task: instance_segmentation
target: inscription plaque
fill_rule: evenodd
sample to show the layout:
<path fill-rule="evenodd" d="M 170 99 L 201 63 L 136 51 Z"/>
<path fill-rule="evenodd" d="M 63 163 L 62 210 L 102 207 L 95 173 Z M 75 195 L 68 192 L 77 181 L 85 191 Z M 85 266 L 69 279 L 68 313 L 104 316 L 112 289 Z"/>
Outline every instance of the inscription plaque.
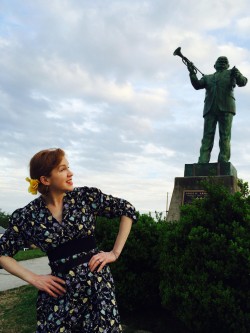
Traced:
<path fill-rule="evenodd" d="M 207 192 L 203 190 L 185 190 L 184 189 L 183 194 L 182 204 L 190 204 L 195 199 L 203 199 L 207 194 Z"/>

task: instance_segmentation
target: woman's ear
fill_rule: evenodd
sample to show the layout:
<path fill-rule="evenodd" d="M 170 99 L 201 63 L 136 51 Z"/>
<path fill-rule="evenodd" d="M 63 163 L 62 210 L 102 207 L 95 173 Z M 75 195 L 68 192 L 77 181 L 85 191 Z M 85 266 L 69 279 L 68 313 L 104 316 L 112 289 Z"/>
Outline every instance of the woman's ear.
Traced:
<path fill-rule="evenodd" d="M 45 176 L 41 176 L 40 178 L 40 182 L 44 185 L 46 186 L 50 185 L 50 183 L 49 179 Z"/>

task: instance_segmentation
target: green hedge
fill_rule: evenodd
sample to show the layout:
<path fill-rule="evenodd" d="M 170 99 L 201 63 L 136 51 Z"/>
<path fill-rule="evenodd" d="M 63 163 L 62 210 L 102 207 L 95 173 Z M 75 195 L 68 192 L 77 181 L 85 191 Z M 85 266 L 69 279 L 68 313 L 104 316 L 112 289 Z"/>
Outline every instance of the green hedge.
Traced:
<path fill-rule="evenodd" d="M 111 266 L 112 271 L 116 284 L 117 297 L 119 300 L 119 305 L 123 308 L 130 311 L 141 309 L 148 309 L 154 307 L 159 307 L 160 301 L 159 289 L 160 277 L 159 266 L 158 262 L 159 256 L 159 235 L 163 226 L 163 222 L 156 223 L 154 219 L 150 216 L 145 214 L 141 215 L 138 214 L 139 218 L 137 223 L 133 225 L 129 238 L 121 255 L 116 263 Z M 119 219 L 110 220 L 103 218 L 99 218 L 97 225 L 97 237 L 100 249 L 111 250 L 119 228 Z"/>
<path fill-rule="evenodd" d="M 249 209 L 249 199 L 241 193 L 230 194 L 222 186 L 206 183 L 205 187 L 209 195 L 205 199 L 196 201 L 191 205 L 183 207 L 180 222 L 172 223 L 165 229 L 161 239 L 161 291 L 162 301 L 166 308 L 172 311 L 194 332 L 223 332 L 227 333 L 234 332 L 246 333 L 250 331 L 250 224 L 248 213 Z"/>
<path fill-rule="evenodd" d="M 0 226 L 6 229 L 8 226 L 10 215 L 4 212 L 0 209 Z"/>

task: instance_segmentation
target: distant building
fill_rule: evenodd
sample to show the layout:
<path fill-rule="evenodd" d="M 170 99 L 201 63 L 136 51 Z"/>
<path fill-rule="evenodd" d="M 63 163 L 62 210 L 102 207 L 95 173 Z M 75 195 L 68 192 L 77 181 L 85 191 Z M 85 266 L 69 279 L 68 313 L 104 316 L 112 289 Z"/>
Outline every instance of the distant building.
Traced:
<path fill-rule="evenodd" d="M 6 229 L 4 229 L 4 228 L 0 226 L 0 239 L 4 233 Z"/>

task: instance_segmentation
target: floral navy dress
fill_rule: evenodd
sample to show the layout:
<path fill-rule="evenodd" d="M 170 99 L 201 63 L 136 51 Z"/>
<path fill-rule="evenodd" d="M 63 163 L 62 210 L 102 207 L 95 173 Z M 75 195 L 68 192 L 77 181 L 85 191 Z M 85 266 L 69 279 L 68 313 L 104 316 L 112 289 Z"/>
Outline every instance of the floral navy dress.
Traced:
<path fill-rule="evenodd" d="M 58 272 L 57 266 L 61 267 L 69 261 L 78 260 L 83 256 L 96 253 L 98 249 L 93 249 L 89 253 L 81 252 L 50 263 L 52 273 L 65 280 L 67 293 L 56 298 L 52 297 L 45 292 L 39 291 L 37 301 L 37 328 L 36 333 L 114 333 L 122 332 L 114 290 L 114 284 L 110 269 L 107 265 L 99 273 L 90 271 L 87 262 L 80 263 L 63 272 Z M 116 217 L 125 215 L 136 221 L 135 209 L 129 202 L 103 193 L 96 188 L 80 187 L 65 194 L 63 206 L 63 216 L 62 223 L 58 222 L 51 214 L 41 196 L 31 202 L 23 208 L 17 210 L 12 214 L 8 228 L 0 240 L 0 255 L 13 256 L 22 248 L 32 243 L 47 253 L 55 248 L 73 240 L 78 240 L 87 236 L 94 236 L 96 216 Z"/>

